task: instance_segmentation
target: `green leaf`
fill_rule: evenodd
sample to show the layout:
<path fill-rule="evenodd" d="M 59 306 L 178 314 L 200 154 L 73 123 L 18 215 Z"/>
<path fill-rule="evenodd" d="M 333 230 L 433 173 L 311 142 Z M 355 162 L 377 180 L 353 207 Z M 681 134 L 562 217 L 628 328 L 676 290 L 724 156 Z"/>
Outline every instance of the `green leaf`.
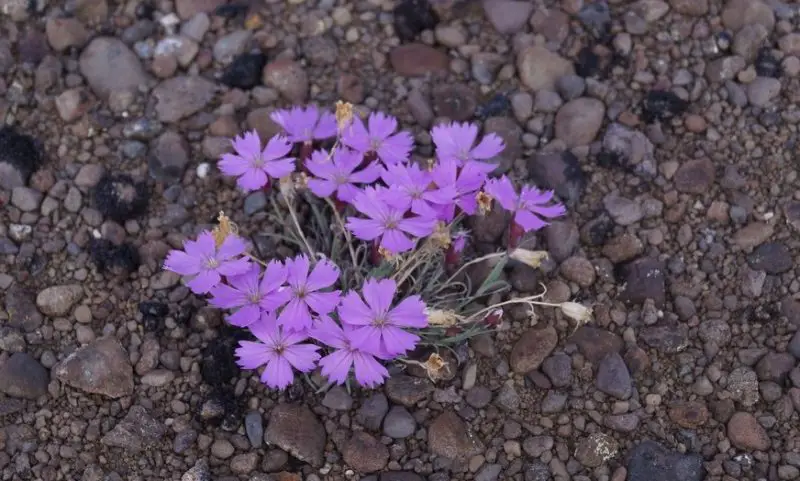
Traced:
<path fill-rule="evenodd" d="M 478 289 L 475 294 L 476 297 L 480 296 L 486 293 L 491 286 L 497 282 L 507 262 L 507 257 L 501 257 L 500 261 L 497 263 Z"/>

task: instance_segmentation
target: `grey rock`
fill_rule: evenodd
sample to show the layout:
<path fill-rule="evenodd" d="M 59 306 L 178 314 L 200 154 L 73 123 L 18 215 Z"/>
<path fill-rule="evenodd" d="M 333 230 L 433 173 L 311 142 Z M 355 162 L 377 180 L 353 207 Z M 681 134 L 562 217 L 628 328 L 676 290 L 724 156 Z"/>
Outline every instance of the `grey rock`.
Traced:
<path fill-rule="evenodd" d="M 612 193 L 603 198 L 603 204 L 606 210 L 617 225 L 626 226 L 636 223 L 644 217 L 644 212 L 641 203 L 628 199 Z"/>
<path fill-rule="evenodd" d="M 532 181 L 540 188 L 553 190 L 568 206 L 576 204 L 580 199 L 587 183 L 586 179 L 577 157 L 569 151 L 540 153 L 530 157 L 527 167 Z"/>
<path fill-rule="evenodd" d="M 387 397 L 382 393 L 376 393 L 363 401 L 361 406 L 357 411 L 355 417 L 357 422 L 366 428 L 372 431 L 378 431 L 389 409 Z"/>
<path fill-rule="evenodd" d="M 357 471 L 364 473 L 370 473 L 384 469 L 389 459 L 389 449 L 377 439 L 365 432 L 360 431 L 354 433 L 347 442 L 342 451 L 342 456 L 345 462 L 351 467 Z"/>
<path fill-rule="evenodd" d="M 558 79 L 556 83 L 556 87 L 558 92 L 564 100 L 569 101 L 578 98 L 585 92 L 586 86 L 585 80 L 580 76 L 572 74 L 573 75 L 566 75 Z"/>
<path fill-rule="evenodd" d="M 563 411 L 563 410 L 566 405 L 568 397 L 566 394 L 550 390 L 545 396 L 541 403 L 541 411 L 545 414 L 551 414 Z"/>
<path fill-rule="evenodd" d="M 317 467 L 322 466 L 325 445 L 327 441 L 327 435 L 324 427 L 313 413 L 305 405 L 287 404 L 280 404 L 274 408 L 270 414 L 270 420 L 265 435 L 265 441 L 286 451 L 298 459 Z"/>
<path fill-rule="evenodd" d="M 760 245 L 753 250 L 747 257 L 747 261 L 751 268 L 758 271 L 764 271 L 768 274 L 774 275 L 786 272 L 793 267 L 793 261 L 791 253 L 786 245 L 780 242 L 768 242 Z"/>
<path fill-rule="evenodd" d="M 28 187 L 21 186 L 19 187 L 14 187 L 11 194 L 11 204 L 16 207 L 25 212 L 32 212 L 38 209 L 43 197 L 41 193 Z"/>
<path fill-rule="evenodd" d="M 626 433 L 634 432 L 638 428 L 640 421 L 639 416 L 635 413 L 623 413 L 625 414 L 609 415 L 605 416 L 603 420 L 605 426 L 615 431 Z"/>
<path fill-rule="evenodd" d="M 503 411 L 510 412 L 514 412 L 518 410 L 521 403 L 521 399 L 513 384 L 509 383 L 505 383 L 499 390 L 494 401 L 497 406 Z"/>
<path fill-rule="evenodd" d="M 706 472 L 703 466 L 703 458 L 697 454 L 683 454 L 676 451 L 670 451 L 663 446 L 653 441 L 646 440 L 634 447 L 626 456 L 627 461 L 628 481 L 702 481 L 705 477 Z"/>
<path fill-rule="evenodd" d="M 21 329 L 26 332 L 30 332 L 34 331 L 42 325 L 44 318 L 36 306 L 33 293 L 15 283 L 6 293 L 4 306 L 9 318 L 7 322 L 9 326 Z"/>
<path fill-rule="evenodd" d="M 54 375 L 59 380 L 64 383 L 88 393 L 99 394 L 112 398 L 117 398 L 133 394 L 133 370 L 127 353 L 118 340 L 112 337 L 103 337 L 88 345 L 81 347 L 53 368 Z"/>
<path fill-rule="evenodd" d="M 93 91 L 101 98 L 107 100 L 112 92 L 135 92 L 142 86 L 147 84 L 148 78 L 136 54 L 132 51 L 121 41 L 112 37 L 95 37 L 81 53 L 79 63 L 80 71 Z"/>
<path fill-rule="evenodd" d="M 569 148 L 586 145 L 593 142 L 602 125 L 605 114 L 605 106 L 602 101 L 588 97 L 581 97 L 569 101 L 562 106 L 556 114 L 554 128 L 555 138 L 563 141 Z"/>
<path fill-rule="evenodd" d="M 20 330 L 9 326 L 0 326 L 0 350 L 13 353 L 24 351 L 26 346 L 25 338 Z"/>
<path fill-rule="evenodd" d="M 643 132 L 635 130 L 618 123 L 613 123 L 607 128 L 603 138 L 603 148 L 606 152 L 613 153 L 617 157 L 618 161 L 638 175 L 647 178 L 653 178 L 658 174 L 657 163 L 654 152 L 654 147 L 651 141 Z"/>
<path fill-rule="evenodd" d="M 180 76 L 163 81 L 153 89 L 152 95 L 157 101 L 155 108 L 158 120 L 162 122 L 173 123 L 202 110 L 213 99 L 216 88 L 215 84 L 199 76 Z"/>
<path fill-rule="evenodd" d="M 260 412 L 256 411 L 249 411 L 246 415 L 244 419 L 245 430 L 247 437 L 253 448 L 260 448 L 262 444 L 264 435 L 263 424 L 263 420 Z"/>
<path fill-rule="evenodd" d="M 598 366 L 595 385 L 601 391 L 622 400 L 626 399 L 631 396 L 632 388 L 632 382 L 630 374 L 624 361 L 618 353 L 614 352 L 609 354 L 601 360 Z"/>
<path fill-rule="evenodd" d="M 400 374 L 391 376 L 386 382 L 385 387 L 386 396 L 393 402 L 408 407 L 412 407 L 417 403 L 425 399 L 432 394 L 434 387 L 432 382 L 427 379 Z"/>
<path fill-rule="evenodd" d="M 484 464 L 482 468 L 478 472 L 475 477 L 475 481 L 494 481 L 498 480 L 502 471 L 502 465 L 498 464 Z"/>
<path fill-rule="evenodd" d="M 219 38 L 213 46 L 213 56 L 216 61 L 224 65 L 228 64 L 238 55 L 244 52 L 253 34 L 248 30 L 236 30 Z"/>
<path fill-rule="evenodd" d="M 402 439 L 411 436 L 416 430 L 416 421 L 406 408 L 401 406 L 395 406 L 390 409 L 383 422 L 383 433 L 388 436 L 394 439 Z"/>
<path fill-rule="evenodd" d="M 524 85 L 534 92 L 544 89 L 554 90 L 558 78 L 575 73 L 573 64 L 568 60 L 542 46 L 530 46 L 521 51 L 517 57 L 517 67 L 520 78 Z"/>
<path fill-rule="evenodd" d="M 764 107 L 777 97 L 780 92 L 781 86 L 780 80 L 772 77 L 758 77 L 747 86 L 747 96 L 750 104 L 760 107 Z"/>
<path fill-rule="evenodd" d="M 36 399 L 47 394 L 47 388 L 49 381 L 49 374 L 45 368 L 34 358 L 28 354 L 23 352 L 16 352 L 4 363 L 0 367 L 0 391 L 10 396 L 19 398 L 30 399 Z"/>
<path fill-rule="evenodd" d="M 69 313 L 70 309 L 83 297 L 84 293 L 83 287 L 78 284 L 70 284 L 68 285 L 59 285 L 46 288 L 37 294 L 36 303 L 41 312 L 49 316 L 54 317 L 63 316 Z"/>
<path fill-rule="evenodd" d="M 353 400 L 349 393 L 341 386 L 333 386 L 326 394 L 322 401 L 322 405 L 330 409 L 345 411 L 349 410 L 353 404 Z"/>
<path fill-rule="evenodd" d="M 558 340 L 558 336 L 552 325 L 542 329 L 531 329 L 525 332 L 513 347 L 509 360 L 509 364 L 515 372 L 523 374 L 536 369 L 540 366 L 544 359 L 548 357 L 555 347 Z"/>
<path fill-rule="evenodd" d="M 188 144 L 184 138 L 177 132 L 170 130 L 165 132 L 154 141 L 150 147 L 150 154 L 148 158 L 148 164 L 149 174 L 154 180 L 168 184 L 176 184 L 180 182 L 190 160 L 190 149 Z"/>
<path fill-rule="evenodd" d="M 554 445 L 554 440 L 551 436 L 542 435 L 538 436 L 527 437 L 523 442 L 523 449 L 531 458 L 537 458 L 546 452 L 551 450 Z"/>
<path fill-rule="evenodd" d="M 554 387 L 566 387 L 570 385 L 572 381 L 572 362 L 569 355 L 562 353 L 556 353 L 543 361 L 541 368 L 542 372 L 547 375 Z"/>
<path fill-rule="evenodd" d="M 212 475 L 210 469 L 206 460 L 202 458 L 197 460 L 193 466 L 182 475 L 181 481 L 212 481 Z"/>
<path fill-rule="evenodd" d="M 728 382 L 727 389 L 731 394 L 732 399 L 739 402 L 746 407 L 752 406 L 757 403 L 760 397 L 758 382 L 758 377 L 755 371 L 746 367 L 736 367 L 728 376 Z"/>
<path fill-rule="evenodd" d="M 476 386 L 466 392 L 465 401 L 471 406 L 477 409 L 483 408 L 491 402 L 492 396 L 491 390 L 484 386 Z"/>
<path fill-rule="evenodd" d="M 245 215 L 250 216 L 263 210 L 267 206 L 268 202 L 267 196 L 263 190 L 259 190 L 246 196 L 244 200 L 243 208 Z"/>
<path fill-rule="evenodd" d="M 527 23 L 535 6 L 529 2 L 513 0 L 495 0 L 490 2 L 484 2 L 483 6 L 487 19 L 500 34 L 512 34 L 521 30 Z"/>
<path fill-rule="evenodd" d="M 121 421 L 110 431 L 104 435 L 100 442 L 107 446 L 121 448 L 131 452 L 138 452 L 151 446 L 158 442 L 166 433 L 166 428 L 164 424 L 150 416 L 146 409 L 138 405 L 130 408 L 125 418 Z"/>
<path fill-rule="evenodd" d="M 446 411 L 435 418 L 428 428 L 428 448 L 431 453 L 447 459 L 464 461 L 477 454 L 483 452 L 483 446 L 479 439 L 471 433 L 466 424 L 453 411 Z"/>
<path fill-rule="evenodd" d="M 612 437 L 604 433 L 598 432 L 581 438 L 578 442 L 575 452 L 576 459 L 583 465 L 592 468 L 600 466 L 616 455 L 619 448 L 619 443 Z"/>

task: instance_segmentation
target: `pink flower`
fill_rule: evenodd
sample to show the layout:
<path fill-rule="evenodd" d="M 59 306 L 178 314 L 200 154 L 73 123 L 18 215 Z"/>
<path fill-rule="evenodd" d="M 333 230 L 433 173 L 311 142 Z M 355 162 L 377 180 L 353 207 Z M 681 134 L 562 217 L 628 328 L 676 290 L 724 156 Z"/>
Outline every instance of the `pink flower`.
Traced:
<path fill-rule="evenodd" d="M 416 164 L 394 164 L 386 167 L 382 175 L 383 180 L 389 188 L 383 197 L 387 204 L 400 209 L 406 210 L 410 209 L 413 213 L 423 216 L 433 218 L 437 217 L 437 213 L 445 206 L 453 204 L 456 193 L 455 186 L 445 186 L 441 188 L 432 188 L 432 178 L 431 173 L 423 170 Z"/>
<path fill-rule="evenodd" d="M 495 169 L 494 165 L 476 161 L 466 161 L 459 167 L 459 161 L 454 158 L 443 158 L 435 165 L 431 173 L 431 177 L 434 183 L 441 188 L 448 188 L 455 191 L 454 202 L 447 204 L 441 212 L 441 219 L 450 222 L 455 216 L 455 207 L 459 207 L 463 212 L 469 215 L 474 215 L 477 210 L 476 194 L 483 186 L 487 179 L 487 175 Z"/>
<path fill-rule="evenodd" d="M 287 279 L 291 292 L 289 302 L 283 309 L 277 320 L 278 324 L 282 326 L 289 331 L 303 331 L 313 326 L 312 311 L 318 315 L 325 315 L 335 310 L 339 303 L 340 294 L 339 290 L 323 292 L 322 290 L 331 287 L 338 281 L 339 275 L 338 267 L 329 260 L 319 260 L 309 275 L 310 263 L 308 257 L 302 255 L 286 261 L 288 274 Z"/>
<path fill-rule="evenodd" d="M 221 282 L 222 276 L 234 276 L 243 274 L 249 270 L 251 264 L 246 257 L 241 257 L 247 246 L 241 238 L 235 235 L 228 235 L 218 248 L 213 237 L 213 233 L 205 231 L 198 236 L 196 241 L 187 240 L 184 244 L 184 251 L 174 250 L 170 251 L 164 263 L 164 268 L 184 276 L 193 276 L 187 285 L 195 294 L 206 294 Z"/>
<path fill-rule="evenodd" d="M 270 387 L 278 389 L 283 389 L 290 385 L 294 379 L 293 369 L 303 372 L 308 372 L 314 369 L 316 362 L 321 356 L 316 352 L 320 346 L 300 343 L 307 338 L 304 334 L 296 332 L 287 332 L 282 328 L 278 326 L 272 314 L 264 313 L 261 319 L 250 326 L 250 330 L 259 342 L 245 341 L 240 341 L 239 346 L 235 351 L 238 358 L 237 364 L 244 369 L 256 369 L 261 366 L 266 366 L 261 376 L 261 381 Z"/>
<path fill-rule="evenodd" d="M 435 126 L 431 131 L 431 135 L 436 146 L 436 154 L 439 159 L 455 159 L 461 164 L 471 160 L 488 160 L 499 154 L 504 148 L 504 144 L 501 138 L 495 134 L 491 133 L 484 136 L 480 143 L 475 145 L 478 133 L 477 125 L 470 123 L 451 123 L 451 124 Z"/>
<path fill-rule="evenodd" d="M 253 264 L 246 273 L 226 279 L 229 285 L 222 284 L 210 290 L 213 297 L 208 301 L 212 306 L 223 309 L 239 308 L 227 318 L 230 324 L 239 327 L 247 327 L 260 319 L 263 312 L 274 312 L 289 300 L 290 292 L 287 288 L 281 288 L 287 277 L 286 267 L 280 261 L 273 261 L 268 264 L 262 278 L 260 266 Z"/>
<path fill-rule="evenodd" d="M 329 112 L 321 112 L 314 106 L 309 106 L 305 108 L 295 107 L 290 110 L 284 109 L 274 111 L 270 115 L 272 120 L 283 128 L 290 142 L 297 143 L 309 143 L 315 140 L 323 140 L 336 136 L 338 129 L 335 116 Z"/>
<path fill-rule="evenodd" d="M 396 282 L 390 279 L 382 280 L 371 279 L 364 282 L 362 290 L 363 299 L 355 292 L 348 292 L 343 298 L 338 310 L 339 316 L 343 323 L 356 328 L 349 338 L 354 346 L 371 353 L 384 353 L 394 356 L 413 350 L 419 340 L 417 335 L 407 332 L 402 328 L 423 328 L 428 326 L 424 303 L 418 295 L 408 297 L 392 308 L 392 302 L 397 289 Z"/>
<path fill-rule="evenodd" d="M 519 196 L 510 180 L 506 175 L 496 179 L 489 180 L 486 184 L 485 191 L 501 204 L 503 208 L 512 213 L 514 222 L 523 228 L 525 232 L 538 230 L 550 223 L 542 218 L 552 218 L 562 216 L 567 212 L 562 204 L 546 205 L 553 199 L 553 191 L 543 192 L 536 188 L 527 185 L 523 187 Z"/>
<path fill-rule="evenodd" d="M 365 155 L 370 152 L 374 152 L 386 165 L 394 164 L 406 161 L 413 146 L 413 139 L 409 133 L 404 131 L 394 134 L 397 127 L 397 119 L 379 112 L 375 112 L 368 117 L 368 129 L 360 118 L 354 117 L 352 123 L 343 131 L 341 140 L 343 144 Z"/>
<path fill-rule="evenodd" d="M 376 358 L 376 354 L 362 348 L 354 347 L 353 339 L 354 328 L 346 324 L 341 327 L 328 316 L 322 316 L 317 325 L 311 332 L 311 336 L 336 350 L 319 361 L 322 374 L 332 381 L 343 385 L 353 367 L 356 379 L 361 386 L 372 388 L 382 384 L 389 375 L 388 371 Z"/>
<path fill-rule="evenodd" d="M 377 163 L 371 163 L 361 170 L 357 171 L 363 160 L 363 155 L 345 148 L 337 148 L 332 156 L 326 151 L 315 151 L 305 165 L 309 172 L 317 178 L 308 179 L 308 186 L 313 193 L 320 197 L 329 197 L 335 192 L 338 199 L 343 202 L 351 202 L 359 191 L 355 184 L 368 184 L 377 180 L 380 175 L 380 168 Z"/>
<path fill-rule="evenodd" d="M 226 175 L 237 177 L 237 185 L 245 191 L 253 191 L 262 188 L 268 184 L 270 178 L 280 178 L 290 175 L 294 170 L 294 159 L 286 156 L 291 150 L 291 146 L 284 137 L 276 136 L 272 137 L 262 151 L 260 138 L 256 132 L 252 131 L 235 138 L 233 145 L 236 154 L 224 154 L 218 164 L 221 172 Z"/>
<path fill-rule="evenodd" d="M 357 238 L 368 241 L 380 239 L 380 246 L 392 253 L 400 253 L 412 249 L 416 243 L 416 238 L 427 236 L 433 232 L 436 220 L 432 218 L 418 216 L 412 217 L 405 217 L 406 209 L 388 205 L 383 199 L 386 192 L 369 187 L 357 195 L 352 203 L 354 207 L 368 218 L 349 217 L 347 221 L 347 227 Z"/>

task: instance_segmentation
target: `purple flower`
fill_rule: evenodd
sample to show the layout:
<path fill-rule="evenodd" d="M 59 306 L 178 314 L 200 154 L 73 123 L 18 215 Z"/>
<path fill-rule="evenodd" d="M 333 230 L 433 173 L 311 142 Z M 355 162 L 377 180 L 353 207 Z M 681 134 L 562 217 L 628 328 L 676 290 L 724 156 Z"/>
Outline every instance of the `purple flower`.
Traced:
<path fill-rule="evenodd" d="M 240 256 L 246 251 L 246 244 L 241 238 L 235 235 L 228 235 L 219 247 L 216 244 L 214 236 L 211 232 L 205 231 L 198 236 L 196 242 L 187 240 L 184 244 L 184 251 L 174 250 L 170 251 L 164 263 L 164 268 L 184 276 L 194 276 L 186 285 L 196 294 L 203 294 L 207 293 L 221 282 L 221 276 L 234 276 L 243 274 L 249 269 L 251 264 L 247 258 Z"/>
<path fill-rule="evenodd" d="M 355 347 L 353 341 L 354 328 L 346 324 L 341 327 L 328 316 L 322 316 L 317 325 L 311 332 L 311 336 L 336 350 L 319 361 L 322 374 L 338 384 L 343 384 L 348 376 L 352 366 L 354 370 L 356 379 L 361 386 L 372 388 L 383 383 L 389 376 L 387 369 L 376 359 L 376 354 L 363 348 Z"/>
<path fill-rule="evenodd" d="M 453 203 L 456 193 L 454 186 L 447 186 L 431 189 L 432 183 L 431 173 L 423 170 L 416 164 L 411 164 L 396 164 L 387 166 L 382 175 L 383 180 L 389 188 L 383 196 L 387 204 L 400 209 L 406 210 L 410 208 L 413 213 L 427 217 L 435 218 L 442 207 Z"/>
<path fill-rule="evenodd" d="M 425 313 L 425 305 L 419 296 L 409 296 L 393 308 L 392 302 L 397 289 L 395 281 L 390 279 L 380 280 L 370 279 L 364 282 L 362 290 L 363 298 L 353 291 L 347 293 L 343 298 L 338 310 L 340 318 L 344 324 L 348 324 L 356 328 L 350 336 L 353 345 L 371 353 L 383 353 L 394 356 L 413 350 L 419 340 L 417 335 L 407 332 L 402 328 L 423 328 L 427 326 L 427 317 Z"/>
<path fill-rule="evenodd" d="M 469 238 L 469 232 L 465 230 L 459 230 L 453 234 L 452 239 L 452 245 L 453 249 L 457 254 L 463 251 Z"/>
<path fill-rule="evenodd" d="M 291 174 L 294 170 L 295 166 L 292 158 L 285 156 L 291 151 L 291 146 L 284 137 L 278 136 L 272 137 L 262 151 L 260 138 L 256 132 L 252 131 L 234 139 L 233 144 L 236 154 L 224 154 L 218 164 L 221 171 L 225 175 L 237 177 L 237 185 L 245 191 L 253 191 L 262 188 L 268 184 L 270 178 L 281 178 Z"/>
<path fill-rule="evenodd" d="M 550 223 L 541 218 L 562 217 L 566 212 L 564 206 L 560 204 L 545 205 L 553 199 L 553 191 L 543 192 L 536 188 L 527 185 L 523 187 L 519 196 L 507 175 L 488 181 L 484 190 L 501 204 L 503 208 L 514 214 L 514 223 L 523 228 L 525 232 L 538 230 Z"/>
<path fill-rule="evenodd" d="M 260 266 L 253 264 L 246 273 L 226 279 L 229 285 L 221 284 L 210 291 L 213 297 L 208 301 L 212 306 L 223 309 L 239 308 L 227 318 L 230 324 L 239 327 L 246 327 L 259 320 L 263 312 L 274 312 L 289 300 L 290 290 L 282 287 L 287 277 L 286 267 L 280 261 L 273 261 L 268 264 L 262 278 Z"/>
<path fill-rule="evenodd" d="M 371 163 L 361 170 L 356 172 L 362 162 L 363 158 L 361 154 L 346 148 L 335 149 L 331 158 L 328 152 L 316 150 L 305 164 L 309 172 L 316 177 L 308 180 L 308 186 L 314 194 L 320 197 L 329 197 L 335 192 L 338 199 L 343 202 L 351 202 L 360 190 L 353 184 L 368 184 L 377 180 L 380 175 L 380 168 L 377 163 Z"/>
<path fill-rule="evenodd" d="M 276 123 L 281 126 L 286 133 L 289 141 L 296 143 L 311 142 L 316 139 L 319 140 L 327 139 L 337 135 L 338 128 L 335 116 L 329 112 L 321 112 L 314 106 L 309 106 L 305 108 L 295 107 L 289 110 L 285 109 L 277 110 L 270 114 L 271 119 Z"/>
<path fill-rule="evenodd" d="M 470 123 L 451 123 L 451 124 L 435 126 L 431 131 L 431 135 L 436 147 L 436 152 L 439 159 L 453 158 L 462 163 L 472 160 L 485 160 L 493 158 L 504 149 L 504 144 L 501 138 L 495 134 L 491 133 L 483 136 L 481 142 L 475 145 L 478 133 L 477 125 Z"/>
<path fill-rule="evenodd" d="M 433 232 L 436 220 L 432 218 L 418 216 L 414 217 L 405 217 L 406 209 L 399 208 L 389 205 L 383 200 L 386 191 L 368 187 L 357 195 L 353 202 L 353 206 L 361 213 L 368 217 L 367 219 L 352 217 L 348 218 L 347 227 L 356 237 L 368 241 L 380 238 L 380 246 L 392 253 L 399 253 L 407 251 L 413 248 L 415 244 L 415 239 L 409 238 L 409 235 L 416 238 L 427 236 Z"/>
<path fill-rule="evenodd" d="M 318 315 L 325 315 L 335 310 L 339 303 L 340 297 L 340 290 L 321 292 L 321 290 L 332 286 L 338 281 L 339 273 L 337 266 L 328 260 L 319 260 L 309 275 L 310 263 L 308 257 L 302 255 L 286 261 L 287 271 L 287 280 L 291 290 L 289 302 L 283 309 L 277 320 L 278 324 L 291 331 L 304 331 L 313 325 L 312 311 Z"/>
<path fill-rule="evenodd" d="M 374 152 L 387 165 L 398 163 L 406 161 L 413 146 L 413 139 L 409 133 L 404 131 L 394 134 L 397 127 L 397 119 L 379 112 L 375 112 L 368 117 L 368 128 L 359 117 L 354 117 L 353 121 L 342 133 L 342 143 L 365 155 L 369 152 Z"/>
<path fill-rule="evenodd" d="M 442 220 L 449 221 L 455 217 L 455 206 L 459 207 L 462 211 L 469 215 L 475 214 L 477 207 L 476 193 L 483 187 L 489 173 L 497 167 L 483 162 L 473 161 L 466 161 L 460 168 L 458 160 L 451 158 L 440 159 L 430 174 L 434 183 L 441 188 L 452 188 L 455 192 L 455 203 L 446 204 L 441 216 Z"/>
<path fill-rule="evenodd" d="M 276 324 L 273 314 L 264 313 L 261 319 L 250 326 L 250 330 L 259 342 L 245 341 L 240 341 L 239 346 L 235 351 L 238 358 L 237 364 L 241 367 L 247 369 L 255 369 L 263 365 L 265 368 L 261 376 L 261 381 L 270 387 L 278 389 L 283 389 L 290 385 L 294 379 L 293 368 L 301 372 L 308 372 L 314 369 L 316 362 L 321 356 L 316 352 L 320 347 L 312 344 L 300 344 L 308 337 L 304 334 L 296 332 L 287 332 Z"/>

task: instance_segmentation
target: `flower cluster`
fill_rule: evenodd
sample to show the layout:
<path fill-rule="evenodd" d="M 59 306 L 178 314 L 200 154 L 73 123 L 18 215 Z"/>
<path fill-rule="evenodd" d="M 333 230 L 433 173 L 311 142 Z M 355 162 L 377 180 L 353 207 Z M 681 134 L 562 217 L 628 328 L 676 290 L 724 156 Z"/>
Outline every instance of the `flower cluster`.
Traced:
<path fill-rule="evenodd" d="M 268 188 L 276 181 L 304 188 L 317 197 L 328 199 L 347 234 L 370 244 L 371 251 L 387 257 L 401 256 L 417 249 L 426 238 L 441 249 L 445 264 L 456 262 L 470 235 L 459 227 L 463 218 L 501 207 L 511 214 L 508 236 L 509 247 L 515 247 L 524 233 L 541 229 L 552 218 L 564 215 L 565 207 L 553 201 L 553 193 L 524 185 L 519 192 L 508 177 L 490 178 L 496 166 L 490 161 L 504 150 L 503 140 L 493 133 L 480 137 L 476 124 L 450 123 L 434 127 L 430 134 L 436 149 L 435 158 L 421 164 L 410 159 L 414 141 L 409 132 L 399 131 L 396 118 L 375 112 L 363 120 L 352 114 L 352 106 L 339 104 L 335 115 L 312 107 L 277 110 L 271 119 L 284 130 L 264 143 L 254 131 L 233 139 L 233 153 L 223 155 L 218 165 L 223 174 L 236 178 L 237 186 L 246 192 Z M 284 260 L 258 264 L 247 253 L 248 245 L 231 230 L 226 218 L 221 218 L 220 228 L 185 243 L 183 251 L 170 251 L 164 267 L 186 277 L 187 284 L 194 293 L 208 295 L 211 306 L 229 310 L 228 323 L 251 330 L 257 341 L 242 341 L 236 352 L 241 366 L 252 369 L 264 366 L 262 381 L 273 388 L 286 388 L 294 378 L 294 371 L 308 372 L 318 367 L 331 382 L 343 383 L 352 371 L 358 383 L 370 387 L 381 384 L 389 374 L 382 363 L 408 354 L 421 338 L 415 333 L 429 325 L 425 300 L 416 294 L 394 302 L 404 278 L 366 278 L 359 291 L 346 291 L 335 263 L 312 252 Z"/>

